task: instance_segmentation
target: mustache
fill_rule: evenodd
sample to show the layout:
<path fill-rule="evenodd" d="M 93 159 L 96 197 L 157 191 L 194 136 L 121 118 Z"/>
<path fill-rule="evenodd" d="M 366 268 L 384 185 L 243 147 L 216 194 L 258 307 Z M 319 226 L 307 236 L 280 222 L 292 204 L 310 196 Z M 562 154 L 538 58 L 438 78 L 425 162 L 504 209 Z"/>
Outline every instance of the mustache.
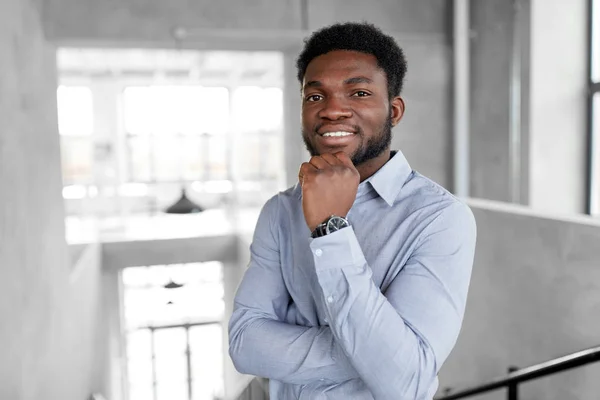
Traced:
<path fill-rule="evenodd" d="M 352 127 L 352 128 L 357 135 L 362 136 L 363 134 L 363 132 L 361 128 L 357 125 L 345 125 Z M 326 124 L 324 123 L 318 123 L 315 127 L 313 132 L 316 134 L 318 134 L 319 130 Z"/>

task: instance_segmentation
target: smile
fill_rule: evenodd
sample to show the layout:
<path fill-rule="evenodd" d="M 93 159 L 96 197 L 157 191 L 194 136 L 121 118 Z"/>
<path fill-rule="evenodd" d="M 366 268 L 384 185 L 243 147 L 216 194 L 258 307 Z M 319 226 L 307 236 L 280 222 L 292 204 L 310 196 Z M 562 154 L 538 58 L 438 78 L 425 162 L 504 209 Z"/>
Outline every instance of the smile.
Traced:
<path fill-rule="evenodd" d="M 321 135 L 324 137 L 342 137 L 354 135 L 354 133 L 341 131 L 336 131 L 338 132 L 327 132 Z"/>

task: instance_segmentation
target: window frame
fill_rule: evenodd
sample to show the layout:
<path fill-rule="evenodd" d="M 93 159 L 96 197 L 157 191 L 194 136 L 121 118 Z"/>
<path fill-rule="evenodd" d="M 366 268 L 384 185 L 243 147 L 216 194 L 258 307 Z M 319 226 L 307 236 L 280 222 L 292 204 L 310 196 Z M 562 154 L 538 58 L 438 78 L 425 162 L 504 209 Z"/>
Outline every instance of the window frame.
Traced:
<path fill-rule="evenodd" d="M 595 115 L 600 114 L 600 108 L 596 109 L 594 102 L 594 97 L 600 93 L 600 75 L 594 79 L 595 72 L 593 68 L 600 69 L 600 66 L 594 64 L 594 55 L 598 61 L 600 58 L 600 43 L 596 43 L 598 37 L 594 37 L 594 32 L 600 32 L 600 0 L 588 0 L 587 43 L 588 48 L 587 73 L 587 119 L 586 123 L 587 149 L 586 182 L 586 214 L 594 216 L 600 216 L 600 176 L 597 172 L 600 168 L 600 151 L 596 151 L 596 147 L 600 148 L 600 138 L 598 134 L 600 127 L 594 125 L 594 119 L 600 119 Z M 594 9 L 599 14 L 595 16 Z"/>

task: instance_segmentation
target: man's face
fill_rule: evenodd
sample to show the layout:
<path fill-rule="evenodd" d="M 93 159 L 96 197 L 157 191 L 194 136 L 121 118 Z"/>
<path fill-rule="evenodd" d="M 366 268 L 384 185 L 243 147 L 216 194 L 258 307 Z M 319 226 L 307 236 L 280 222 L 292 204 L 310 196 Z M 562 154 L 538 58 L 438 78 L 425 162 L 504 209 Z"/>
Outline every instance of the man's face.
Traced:
<path fill-rule="evenodd" d="M 344 151 L 357 166 L 380 155 L 391 146 L 391 129 L 402 117 L 404 106 L 402 99 L 396 96 L 391 102 L 388 96 L 387 79 L 384 71 L 378 67 L 376 58 L 372 55 L 359 52 L 338 50 L 330 52 L 315 58 L 309 64 L 305 73 L 302 91 L 302 128 L 303 140 L 311 156 L 340 151 Z"/>

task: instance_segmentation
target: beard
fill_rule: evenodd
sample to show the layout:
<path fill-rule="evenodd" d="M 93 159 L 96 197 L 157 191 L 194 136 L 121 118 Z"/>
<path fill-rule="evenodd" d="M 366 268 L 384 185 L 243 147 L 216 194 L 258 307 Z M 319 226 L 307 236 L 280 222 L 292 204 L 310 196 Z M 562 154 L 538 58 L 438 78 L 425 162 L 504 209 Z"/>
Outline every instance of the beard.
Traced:
<path fill-rule="evenodd" d="M 360 136 L 363 141 L 361 145 L 354 153 L 349 155 L 354 165 L 357 166 L 366 162 L 379 156 L 387 149 L 391 146 L 392 136 L 392 117 L 390 113 L 379 132 L 364 143 L 364 133 L 360 127 L 356 126 L 352 127 L 356 130 L 356 135 Z M 320 154 L 309 138 L 316 134 L 319 128 L 318 125 L 312 133 L 303 130 L 302 134 L 303 140 L 307 150 L 311 156 L 316 156 Z"/>

